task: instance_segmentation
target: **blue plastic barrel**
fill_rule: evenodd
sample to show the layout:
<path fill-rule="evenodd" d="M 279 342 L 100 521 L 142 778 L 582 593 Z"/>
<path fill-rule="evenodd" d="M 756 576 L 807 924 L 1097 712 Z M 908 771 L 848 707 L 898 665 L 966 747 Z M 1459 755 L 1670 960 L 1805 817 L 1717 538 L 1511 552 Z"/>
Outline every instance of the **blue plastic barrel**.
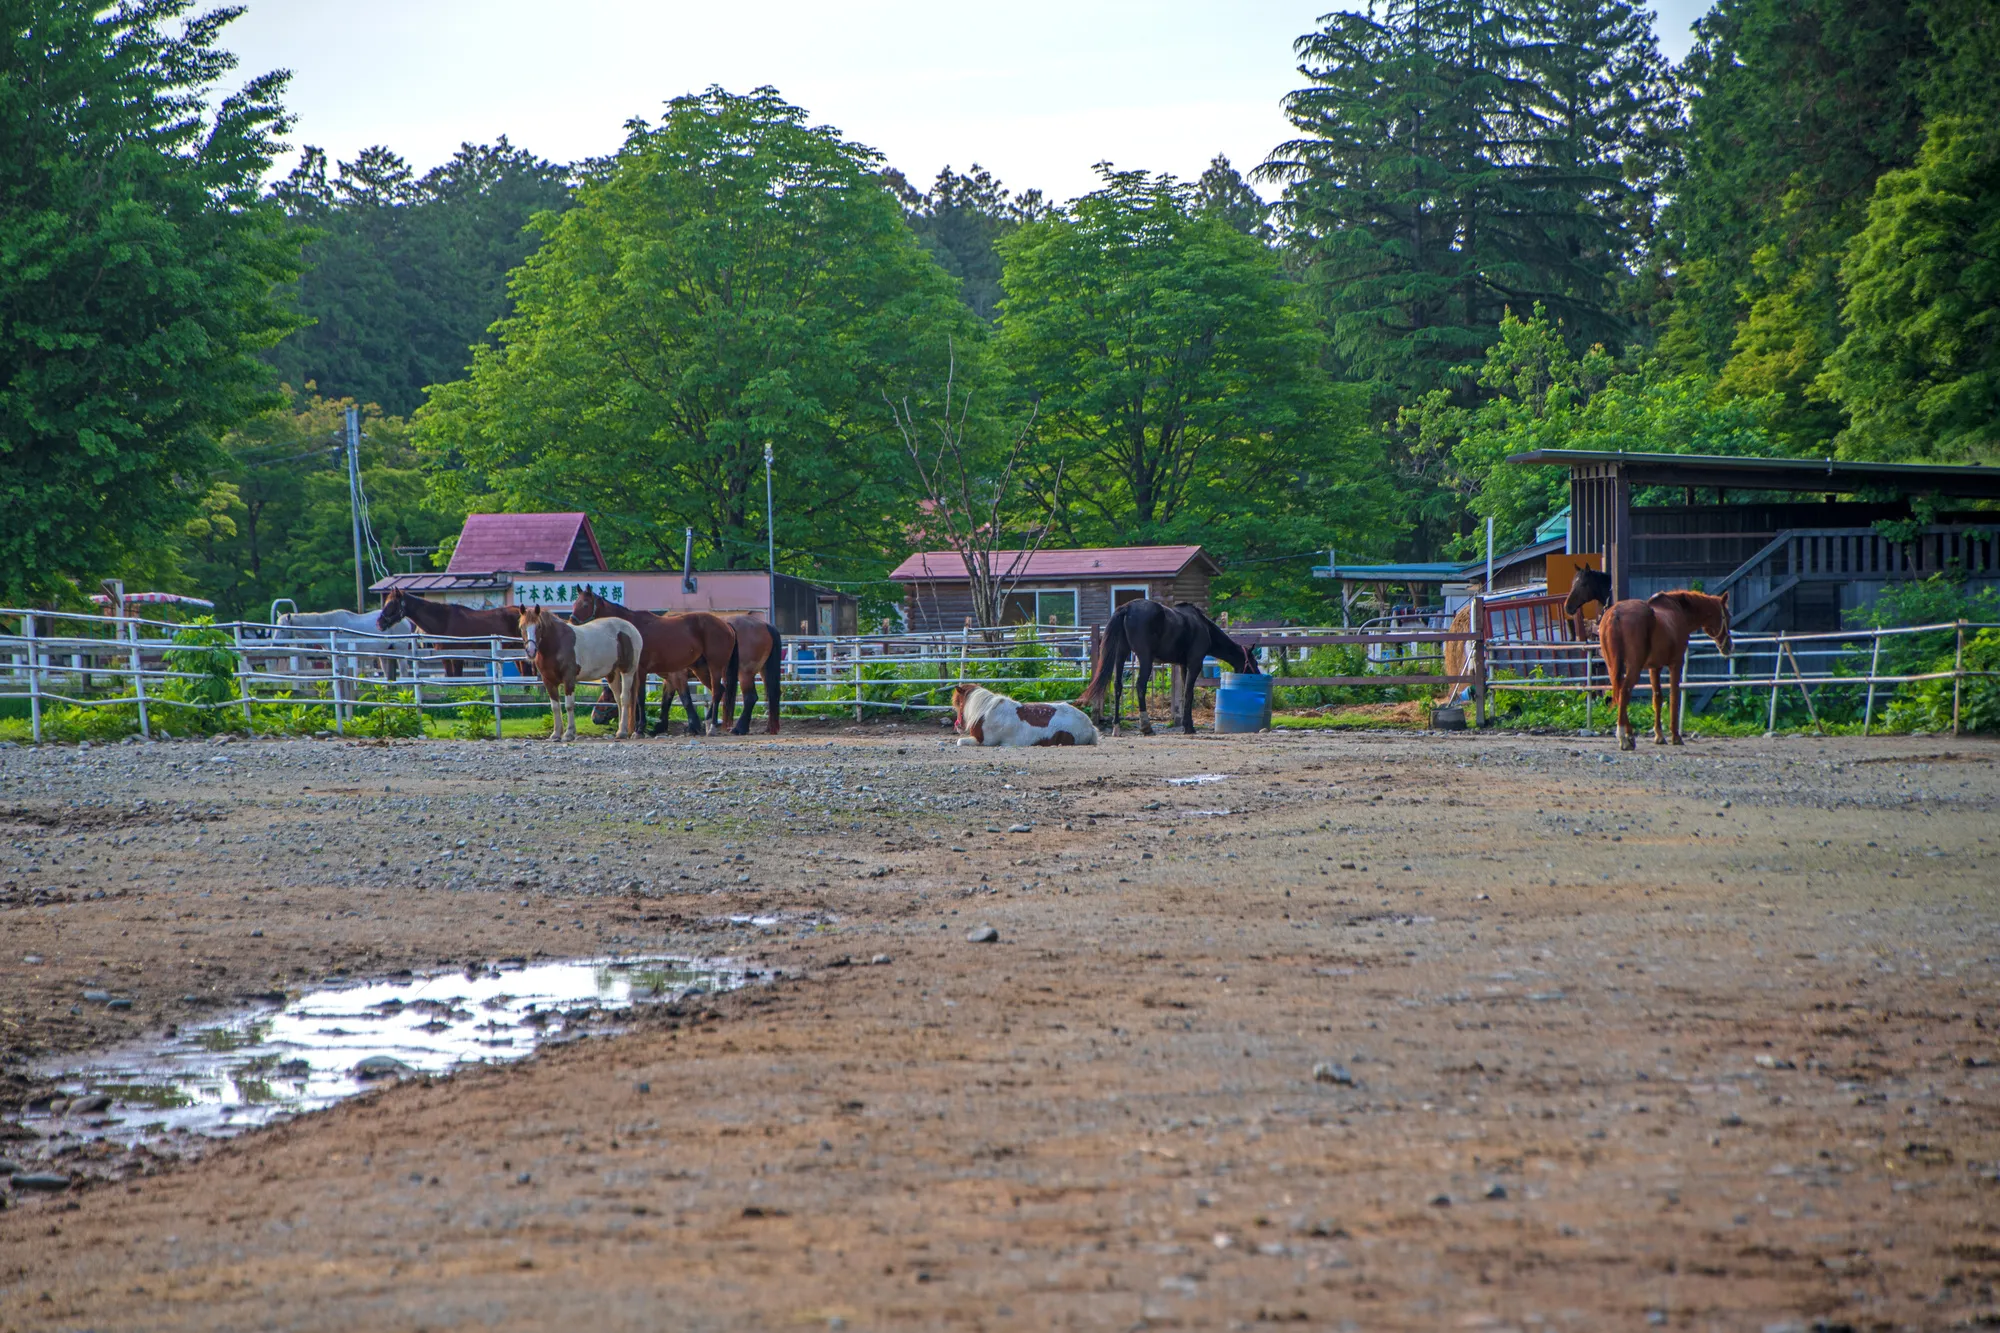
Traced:
<path fill-rule="evenodd" d="M 1221 673 L 1221 685 L 1216 694 L 1215 726 L 1216 732 L 1225 734 L 1254 732 L 1270 727 L 1272 706 L 1272 679 L 1269 675 L 1225 672 Z"/>

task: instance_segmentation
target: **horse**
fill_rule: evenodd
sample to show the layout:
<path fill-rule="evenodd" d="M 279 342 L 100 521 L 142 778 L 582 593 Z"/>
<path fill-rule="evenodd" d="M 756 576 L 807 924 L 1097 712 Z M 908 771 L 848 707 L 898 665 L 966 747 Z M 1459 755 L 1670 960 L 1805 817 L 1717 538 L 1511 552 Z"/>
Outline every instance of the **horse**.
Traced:
<path fill-rule="evenodd" d="M 668 616 L 633 610 L 601 597 L 586 587 L 572 605 L 572 623 L 584 624 L 610 616 L 630 623 L 639 631 L 643 644 L 640 698 L 644 697 L 644 677 L 657 674 L 670 683 L 664 691 L 659 721 L 651 733 L 658 736 L 667 730 L 671 712 L 671 681 L 676 673 L 694 672 L 714 698 L 717 690 L 716 667 L 730 662 L 736 646 L 733 630 L 721 617 L 707 612 L 691 612 Z M 692 704 L 691 691 L 683 673 L 678 689 L 688 720 L 690 734 L 699 735 L 704 730 Z"/>
<path fill-rule="evenodd" d="M 1448 640 L 1442 644 L 1443 673 L 1448 676 L 1463 676 L 1468 675 L 1472 644 L 1467 640 Z M 1447 631 L 1454 634 L 1466 634 L 1472 631 L 1476 603 L 1468 601 L 1454 614 Z M 1436 702 L 1441 705 L 1453 704 L 1471 688 L 1461 682 L 1446 685 Z"/>
<path fill-rule="evenodd" d="M 1571 624 L 1573 637 L 1579 641 L 1584 640 L 1586 636 L 1582 613 L 1584 607 L 1594 602 L 1602 608 L 1611 606 L 1613 599 L 1613 586 L 1607 573 L 1586 567 L 1577 569 L 1563 609 Z"/>
<path fill-rule="evenodd" d="M 1637 748 L 1627 715 L 1631 694 L 1644 671 L 1651 670 L 1654 743 L 1665 744 L 1661 720 L 1661 670 L 1670 670 L 1671 696 L 1667 706 L 1672 718 L 1672 745 L 1682 745 L 1679 706 L 1688 640 L 1697 629 L 1710 635 L 1726 658 L 1731 652 L 1730 617 L 1727 592 L 1719 596 L 1687 590 L 1657 592 L 1647 600 L 1627 599 L 1613 603 L 1599 620 L 1599 639 L 1617 710 L 1617 732 L 1621 751 Z"/>
<path fill-rule="evenodd" d="M 385 595 L 376 623 L 383 628 L 405 618 L 426 634 L 442 638 L 463 638 L 517 640 L 519 636 L 518 608 L 475 609 L 446 603 L 432 602 L 400 589 L 391 589 Z M 448 659 L 444 664 L 446 676 L 455 678 L 464 674 L 464 660 Z"/>
<path fill-rule="evenodd" d="M 1070 703 L 1023 703 L 976 684 L 960 683 L 953 692 L 954 730 L 960 732 L 956 745 L 1009 746 L 1047 746 L 1096 745 L 1099 736 L 1088 715 Z"/>
<path fill-rule="evenodd" d="M 634 719 L 643 678 L 639 670 L 643 645 L 637 628 L 616 617 L 581 626 L 569 625 L 556 614 L 538 606 L 519 609 L 518 630 L 527 654 L 548 692 L 553 720 L 551 741 L 575 740 L 575 689 L 578 679 L 607 680 L 616 695 L 619 717 L 615 740 L 639 734 Z"/>
<path fill-rule="evenodd" d="M 1102 649 L 1085 693 L 1073 702 L 1077 707 L 1094 712 L 1101 704 L 1107 686 L 1113 689 L 1112 735 L 1121 733 L 1123 670 L 1128 655 L 1137 655 L 1138 665 L 1136 687 L 1141 734 L 1154 735 L 1146 703 L 1146 692 L 1156 659 L 1184 669 L 1184 684 L 1179 717 L 1185 734 L 1194 734 L 1193 703 L 1195 686 L 1204 658 L 1213 656 L 1241 674 L 1258 674 L 1258 668 L 1250 652 L 1232 639 L 1198 607 L 1188 603 L 1169 605 L 1149 599 L 1130 601 L 1115 611 L 1106 627 Z"/>
<path fill-rule="evenodd" d="M 274 646 L 297 642 L 324 645 L 329 654 L 364 656 L 368 647 L 387 650 L 373 654 L 377 668 L 387 679 L 396 680 L 401 657 L 414 642 L 415 630 L 407 619 L 400 619 L 384 626 L 376 613 L 337 609 L 319 612 L 295 612 L 279 614 L 271 641 Z M 381 638 L 384 634 L 412 642 L 400 645 L 384 644 Z"/>
<path fill-rule="evenodd" d="M 747 735 L 757 700 L 757 677 L 761 670 L 767 689 L 767 734 L 778 734 L 780 726 L 782 639 L 775 626 L 750 616 L 736 616 L 727 621 L 735 636 L 736 645 L 723 680 L 721 699 L 711 703 L 711 724 L 716 722 L 715 704 L 719 702 L 722 716 L 733 716 L 739 681 L 744 695 L 743 711 L 732 727 L 733 735 Z"/>

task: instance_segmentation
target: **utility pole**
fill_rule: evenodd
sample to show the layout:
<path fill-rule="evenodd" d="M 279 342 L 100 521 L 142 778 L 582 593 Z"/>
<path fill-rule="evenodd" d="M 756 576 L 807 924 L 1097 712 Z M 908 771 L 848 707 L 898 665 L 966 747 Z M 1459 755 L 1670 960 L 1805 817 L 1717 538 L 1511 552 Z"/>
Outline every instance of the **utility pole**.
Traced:
<path fill-rule="evenodd" d="M 360 512 L 360 486 L 358 472 L 358 451 L 359 447 L 358 410 L 350 406 L 345 412 L 346 443 L 350 492 L 350 505 L 356 596 L 355 604 L 357 611 L 366 610 L 366 584 L 364 573 Z"/>
<path fill-rule="evenodd" d="M 763 456 L 766 474 L 767 510 L 767 569 L 771 575 L 775 576 L 775 542 L 773 516 L 772 483 L 773 445 L 768 439 L 764 446 Z"/>

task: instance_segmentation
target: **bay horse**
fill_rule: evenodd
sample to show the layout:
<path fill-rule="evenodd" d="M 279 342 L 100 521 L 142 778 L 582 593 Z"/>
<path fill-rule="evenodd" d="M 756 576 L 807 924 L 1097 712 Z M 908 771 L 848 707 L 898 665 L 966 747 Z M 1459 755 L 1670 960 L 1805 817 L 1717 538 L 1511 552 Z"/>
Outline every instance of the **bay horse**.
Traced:
<path fill-rule="evenodd" d="M 385 594 L 381 610 L 376 619 L 377 627 L 385 631 L 405 618 L 423 633 L 442 638 L 499 639 L 512 642 L 519 639 L 518 607 L 478 609 L 427 600 L 399 589 L 391 589 Z M 455 678 L 464 674 L 465 660 L 447 659 L 444 664 L 445 675 Z"/>
<path fill-rule="evenodd" d="M 734 735 L 747 735 L 757 701 L 757 678 L 761 671 L 766 685 L 767 734 L 778 734 L 780 727 L 782 637 L 773 625 L 750 616 L 735 616 L 728 622 L 735 636 L 735 644 L 722 685 L 720 704 L 722 716 L 733 716 L 739 681 L 744 695 L 743 712 L 731 728 Z M 715 705 L 712 701 L 710 720 L 716 722 Z"/>
<path fill-rule="evenodd" d="M 1599 639 L 1617 710 L 1617 734 L 1621 751 L 1637 748 L 1627 713 L 1632 692 L 1644 671 L 1651 673 L 1654 743 L 1665 744 L 1661 719 L 1661 670 L 1670 671 L 1671 697 L 1668 701 L 1673 745 L 1682 745 L 1679 706 L 1688 640 L 1698 630 L 1709 634 L 1725 657 L 1731 654 L 1730 617 L 1727 592 L 1719 596 L 1687 590 L 1655 592 L 1648 600 L 1627 599 L 1613 603 L 1599 619 Z"/>
<path fill-rule="evenodd" d="M 571 625 L 552 612 L 536 605 L 518 610 L 519 633 L 528 656 L 548 692 L 553 722 L 551 741 L 575 741 L 575 690 L 578 680 L 605 680 L 611 686 L 618 704 L 617 740 L 638 734 L 642 728 L 634 721 L 643 678 L 639 669 L 642 647 L 638 629 L 623 620 L 612 618 L 585 625 Z"/>
<path fill-rule="evenodd" d="M 638 630 L 644 649 L 640 665 L 641 678 L 640 697 L 643 701 L 645 676 L 658 675 L 666 682 L 659 721 L 650 734 L 659 735 L 668 730 L 675 675 L 680 672 L 679 690 L 691 734 L 702 735 L 703 727 L 693 705 L 686 673 L 693 672 L 715 698 L 717 670 L 729 663 L 736 647 L 733 629 L 720 616 L 700 611 L 664 616 L 625 607 L 584 588 L 572 605 L 572 623 L 585 624 L 607 617 L 625 621 Z"/>
<path fill-rule="evenodd" d="M 1113 693 L 1111 733 L 1118 736 L 1122 720 L 1123 669 L 1128 656 L 1136 655 L 1138 663 L 1136 686 L 1141 734 L 1154 734 L 1146 702 L 1146 691 L 1156 661 L 1183 668 L 1183 698 L 1179 701 L 1182 730 L 1194 734 L 1193 707 L 1195 684 L 1205 658 L 1213 656 L 1241 674 L 1259 674 L 1253 655 L 1225 632 L 1198 607 L 1188 603 L 1168 604 L 1149 599 L 1130 601 L 1111 614 L 1095 669 L 1084 694 L 1074 701 L 1076 706 L 1096 713 L 1108 687 Z"/>
<path fill-rule="evenodd" d="M 1585 638 L 1584 627 L 1581 615 L 1584 607 L 1594 602 L 1600 605 L 1600 613 L 1613 604 L 1613 588 L 1610 578 L 1604 571 L 1588 568 L 1580 568 L 1575 571 L 1571 588 L 1564 602 L 1563 610 L 1571 625 L 1574 639 L 1581 641 Z"/>

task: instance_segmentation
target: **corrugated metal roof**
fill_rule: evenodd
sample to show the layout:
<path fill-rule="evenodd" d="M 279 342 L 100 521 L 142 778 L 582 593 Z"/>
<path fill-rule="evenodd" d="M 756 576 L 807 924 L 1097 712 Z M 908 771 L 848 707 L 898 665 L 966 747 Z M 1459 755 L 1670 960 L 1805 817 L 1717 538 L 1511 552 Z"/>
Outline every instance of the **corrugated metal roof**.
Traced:
<path fill-rule="evenodd" d="M 587 568 L 602 569 L 604 562 L 585 513 L 579 512 L 468 515 L 447 568 L 452 573 L 523 571 L 529 562 L 548 562 L 557 573 Z M 592 566 L 572 565 L 571 556 L 580 535 L 594 558 Z"/>
<path fill-rule="evenodd" d="M 1034 551 L 1003 551 L 993 553 L 993 569 L 1002 576 L 1038 580 L 1066 578 L 1172 577 L 1198 558 L 1213 573 L 1217 567 L 1198 545 L 1176 545 Z M 913 554 L 888 575 L 889 580 L 903 583 L 968 581 L 964 560 L 956 551 L 925 551 Z"/>
<path fill-rule="evenodd" d="M 371 585 L 369 591 L 379 594 L 395 588 L 411 592 L 493 590 L 509 587 L 510 579 L 482 573 L 425 572 L 396 574 L 380 580 Z"/>

